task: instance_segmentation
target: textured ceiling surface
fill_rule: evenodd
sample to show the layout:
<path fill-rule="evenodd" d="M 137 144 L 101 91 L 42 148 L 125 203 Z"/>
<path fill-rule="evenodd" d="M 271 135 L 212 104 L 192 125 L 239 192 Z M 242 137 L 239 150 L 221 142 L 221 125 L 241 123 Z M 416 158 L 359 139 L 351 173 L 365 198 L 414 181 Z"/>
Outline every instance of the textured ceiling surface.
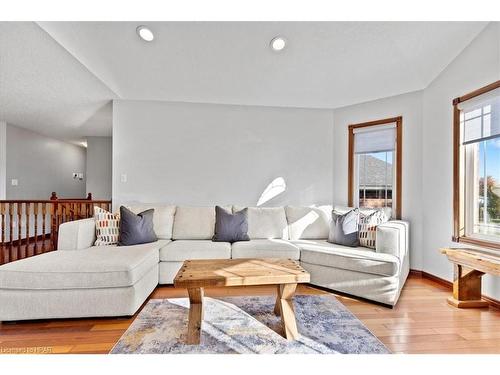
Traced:
<path fill-rule="evenodd" d="M 475 37 L 487 24 L 483 22 L 161 22 L 146 23 L 154 32 L 155 40 L 149 44 L 139 39 L 135 30 L 143 22 L 0 22 L 0 119 L 60 138 L 73 139 L 87 135 L 109 135 L 111 131 L 111 102 L 113 98 L 312 108 L 335 108 L 425 88 Z M 278 35 L 285 37 L 288 45 L 278 54 L 269 48 L 270 39 Z"/>
<path fill-rule="evenodd" d="M 109 121 L 91 124 L 91 128 L 86 128 L 86 124 L 113 99 L 118 96 L 111 90 L 35 23 L 27 22 L 0 22 L 0 118 L 10 123 L 30 129 L 46 135 L 73 140 L 80 138 L 90 132 L 96 135 L 111 135 Z"/>

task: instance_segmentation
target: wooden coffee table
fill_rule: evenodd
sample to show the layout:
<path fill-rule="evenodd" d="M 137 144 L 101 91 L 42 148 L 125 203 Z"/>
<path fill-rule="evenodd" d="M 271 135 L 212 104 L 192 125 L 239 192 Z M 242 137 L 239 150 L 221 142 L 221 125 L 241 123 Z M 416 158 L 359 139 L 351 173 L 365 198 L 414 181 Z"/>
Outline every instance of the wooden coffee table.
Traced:
<path fill-rule="evenodd" d="M 283 329 L 285 336 L 288 340 L 295 340 L 298 336 L 297 328 L 293 304 L 293 297 L 298 283 L 305 283 L 310 281 L 310 274 L 300 266 L 298 261 L 287 259 L 232 259 L 228 260 L 186 260 L 174 279 L 175 287 L 188 288 L 190 304 L 187 340 L 187 344 L 199 344 L 203 314 L 204 287 L 250 286 L 261 285 L 277 285 L 277 297 L 274 312 L 281 317 Z"/>

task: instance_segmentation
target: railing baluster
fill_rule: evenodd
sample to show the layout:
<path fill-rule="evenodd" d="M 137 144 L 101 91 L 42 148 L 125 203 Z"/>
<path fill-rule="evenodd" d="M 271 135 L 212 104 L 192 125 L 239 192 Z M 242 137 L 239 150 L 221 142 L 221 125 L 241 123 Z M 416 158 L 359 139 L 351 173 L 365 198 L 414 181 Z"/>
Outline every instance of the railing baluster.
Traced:
<path fill-rule="evenodd" d="M 45 248 L 46 228 L 46 217 L 47 213 L 46 206 L 46 202 L 42 203 L 42 252 L 45 252 L 46 246 Z"/>
<path fill-rule="evenodd" d="M 31 202 L 27 202 L 26 204 L 25 202 L 26 225 L 26 256 L 28 257 L 33 255 L 34 254 L 30 251 L 31 239 L 30 234 L 31 230 L 30 226 L 31 208 Z"/>
<path fill-rule="evenodd" d="M 74 219 L 72 220 L 79 220 L 81 218 L 80 215 L 79 211 L 80 211 L 79 209 L 80 205 L 76 203 L 74 205 Z"/>
<path fill-rule="evenodd" d="M 3 245 L 5 242 L 5 217 L 6 219 L 5 212 L 5 207 L 6 203 L 0 202 L 0 213 L 2 222 L 1 223 L 1 241 Z"/>
<path fill-rule="evenodd" d="M 16 206 L 18 222 L 18 224 L 17 228 L 18 228 L 17 242 L 18 260 L 21 256 L 21 252 L 22 238 L 21 233 L 22 235 L 22 203 L 18 202 Z"/>
<path fill-rule="evenodd" d="M 10 251 L 12 252 L 11 257 L 12 259 L 13 257 L 13 225 L 14 209 L 14 205 L 13 203 L 9 203 L 9 233 Z"/>
<path fill-rule="evenodd" d="M 5 212 L 5 204 L 4 202 L 0 202 L 0 210 L 1 230 L 1 236 L 0 241 L 1 239 L 0 248 L 1 253 L 0 255 L 1 259 L 0 260 L 0 264 L 4 264 L 8 261 L 5 246 L 5 217 L 6 219 Z"/>
<path fill-rule="evenodd" d="M 36 201 L 33 205 L 34 209 L 34 248 L 33 250 L 35 255 L 38 254 L 38 217 L 39 203 L 37 202 Z"/>
<path fill-rule="evenodd" d="M 72 204 L 70 203 L 66 203 L 66 222 L 71 221 L 72 213 Z"/>

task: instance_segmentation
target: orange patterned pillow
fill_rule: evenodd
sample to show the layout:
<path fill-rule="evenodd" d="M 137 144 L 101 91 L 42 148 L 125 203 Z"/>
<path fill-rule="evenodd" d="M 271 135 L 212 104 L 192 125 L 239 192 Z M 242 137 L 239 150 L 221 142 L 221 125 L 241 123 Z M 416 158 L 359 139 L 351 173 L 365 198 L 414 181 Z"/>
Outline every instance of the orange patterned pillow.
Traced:
<path fill-rule="evenodd" d="M 101 246 L 117 244 L 119 237 L 119 231 L 120 217 L 118 213 L 114 214 L 94 205 L 94 216 L 96 228 L 96 240 L 93 246 Z"/>

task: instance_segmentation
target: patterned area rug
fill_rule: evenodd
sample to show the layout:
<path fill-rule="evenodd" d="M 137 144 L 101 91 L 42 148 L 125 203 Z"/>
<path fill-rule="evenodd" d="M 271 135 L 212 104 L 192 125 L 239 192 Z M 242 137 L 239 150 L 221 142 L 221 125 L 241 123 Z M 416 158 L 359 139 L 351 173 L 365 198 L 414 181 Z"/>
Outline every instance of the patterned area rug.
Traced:
<path fill-rule="evenodd" d="M 209 353 L 275 354 L 293 353 L 337 353 L 350 354 L 389 353 L 389 351 L 368 329 L 333 296 L 321 296 L 299 295 L 294 297 L 294 304 L 300 338 L 295 341 L 288 341 L 281 336 L 280 318 L 273 313 L 275 297 L 269 296 L 243 297 L 231 297 L 216 299 L 206 297 L 204 301 L 204 316 L 200 345 L 185 345 L 189 303 L 188 298 L 164 299 L 150 300 L 112 350 L 114 354 Z"/>

